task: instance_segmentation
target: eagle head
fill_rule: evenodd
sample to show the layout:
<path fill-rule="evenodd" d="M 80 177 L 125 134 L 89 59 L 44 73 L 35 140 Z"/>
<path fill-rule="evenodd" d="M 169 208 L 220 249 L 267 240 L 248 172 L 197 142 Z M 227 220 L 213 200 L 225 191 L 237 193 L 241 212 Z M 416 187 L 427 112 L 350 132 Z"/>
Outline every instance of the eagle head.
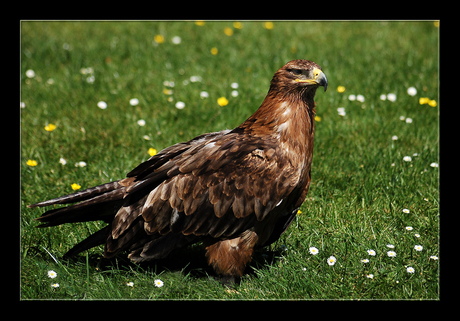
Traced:
<path fill-rule="evenodd" d="M 325 92 L 328 84 L 327 79 L 320 66 L 312 61 L 306 60 L 292 60 L 279 69 L 275 74 L 270 85 L 277 87 L 287 87 L 292 90 L 300 90 L 303 92 L 309 91 L 309 89 L 316 88 L 320 86 L 324 87 Z"/>

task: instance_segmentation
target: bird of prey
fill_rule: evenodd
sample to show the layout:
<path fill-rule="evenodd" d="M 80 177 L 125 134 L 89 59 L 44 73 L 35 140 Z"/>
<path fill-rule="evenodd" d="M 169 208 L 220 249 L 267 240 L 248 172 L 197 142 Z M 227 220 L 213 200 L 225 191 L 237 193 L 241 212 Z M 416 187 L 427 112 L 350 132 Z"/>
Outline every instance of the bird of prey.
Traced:
<path fill-rule="evenodd" d="M 34 204 L 28 207 L 40 207 L 58 204 L 77 204 L 51 209 L 36 219 L 43 223 L 38 227 L 49 227 L 71 222 L 106 221 L 107 225 L 70 249 L 65 255 L 71 256 L 104 243 L 104 257 L 111 258 L 123 251 L 129 251 L 128 257 L 135 262 L 164 258 L 172 251 L 201 241 L 205 245 L 207 261 L 222 278 L 230 282 L 238 282 L 253 254 L 254 249 L 266 246 L 276 241 L 292 222 L 305 198 L 309 188 L 315 126 L 315 94 L 318 87 L 323 86 L 327 90 L 327 79 L 320 66 L 309 60 L 293 60 L 284 65 L 274 74 L 266 97 L 255 113 L 235 129 L 203 134 L 187 142 L 178 143 L 162 150 L 129 172 L 125 178 L 64 196 Z"/>

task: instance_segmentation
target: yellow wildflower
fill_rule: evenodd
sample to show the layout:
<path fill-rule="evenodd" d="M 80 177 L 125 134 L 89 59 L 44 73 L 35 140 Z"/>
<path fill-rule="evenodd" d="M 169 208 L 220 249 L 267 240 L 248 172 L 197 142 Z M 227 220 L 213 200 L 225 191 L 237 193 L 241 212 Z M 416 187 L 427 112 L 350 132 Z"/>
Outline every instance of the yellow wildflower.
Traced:
<path fill-rule="evenodd" d="M 224 30 L 224 32 L 227 36 L 231 36 L 233 35 L 233 31 L 232 28 L 228 27 L 227 26 Z"/>
<path fill-rule="evenodd" d="M 437 105 L 437 104 L 436 100 L 431 100 L 428 102 L 429 106 L 434 107 L 438 106 Z"/>
<path fill-rule="evenodd" d="M 55 128 L 56 130 L 56 125 L 52 124 L 48 124 L 48 125 L 44 127 L 45 130 L 50 132 L 54 130 Z"/>
<path fill-rule="evenodd" d="M 337 89 L 338 92 L 341 93 L 345 92 L 345 90 L 346 90 L 344 86 L 338 86 Z"/>
<path fill-rule="evenodd" d="M 81 186 L 79 184 L 73 183 L 71 186 L 73 190 L 77 190 L 81 188 Z"/>
<path fill-rule="evenodd" d="M 227 105 L 229 101 L 224 97 L 220 97 L 219 99 L 218 97 L 217 103 L 220 105 L 218 106 L 222 106 L 222 107 Z"/>
<path fill-rule="evenodd" d="M 298 210 L 297 215 L 299 215 L 303 212 L 301 210 Z"/>
<path fill-rule="evenodd" d="M 419 100 L 419 104 L 421 104 L 421 105 L 429 103 L 430 99 L 427 97 L 421 97 Z"/>
<path fill-rule="evenodd" d="M 315 121 L 320 122 L 321 121 L 321 117 L 316 115 L 315 117 Z"/>
<path fill-rule="evenodd" d="M 197 20 L 196 22 L 195 20 L 195 24 L 198 26 L 204 26 L 205 25 L 205 21 L 200 20 Z"/>
<path fill-rule="evenodd" d="M 157 150 L 153 148 L 149 148 L 148 152 L 150 156 L 153 156 L 157 154 Z"/>
<path fill-rule="evenodd" d="M 164 36 L 160 34 L 154 36 L 154 41 L 159 44 L 164 42 Z"/>
<path fill-rule="evenodd" d="M 437 27 L 438 28 L 440 24 L 440 22 L 438 19 L 437 21 L 433 21 L 435 22 L 433 23 L 435 27 Z"/>
<path fill-rule="evenodd" d="M 241 22 L 237 22 L 237 21 L 233 23 L 233 27 L 237 29 L 242 29 L 243 27 L 242 23 Z"/>
<path fill-rule="evenodd" d="M 32 167 L 37 166 L 38 162 L 37 164 L 37 161 L 29 159 L 26 163 L 27 165 Z"/>
<path fill-rule="evenodd" d="M 212 47 L 210 51 L 212 55 L 217 55 L 218 51 L 219 50 L 215 47 Z"/>
<path fill-rule="evenodd" d="M 263 26 L 264 28 L 269 30 L 273 29 L 274 25 L 273 22 L 269 21 L 265 22 L 264 21 Z"/>

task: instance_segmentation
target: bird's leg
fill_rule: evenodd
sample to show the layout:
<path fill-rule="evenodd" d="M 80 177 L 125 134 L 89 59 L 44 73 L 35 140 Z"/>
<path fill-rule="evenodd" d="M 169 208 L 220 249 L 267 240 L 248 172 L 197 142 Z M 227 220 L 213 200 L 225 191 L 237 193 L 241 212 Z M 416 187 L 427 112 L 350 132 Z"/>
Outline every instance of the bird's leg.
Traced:
<path fill-rule="evenodd" d="M 255 235 L 252 231 L 251 234 L 243 234 L 242 236 L 232 239 L 214 242 L 206 247 L 206 256 L 208 260 L 208 264 L 212 266 L 216 272 L 221 276 L 224 283 L 239 283 L 239 281 L 244 272 L 247 263 L 251 260 L 255 243 L 258 238 L 253 236 Z"/>

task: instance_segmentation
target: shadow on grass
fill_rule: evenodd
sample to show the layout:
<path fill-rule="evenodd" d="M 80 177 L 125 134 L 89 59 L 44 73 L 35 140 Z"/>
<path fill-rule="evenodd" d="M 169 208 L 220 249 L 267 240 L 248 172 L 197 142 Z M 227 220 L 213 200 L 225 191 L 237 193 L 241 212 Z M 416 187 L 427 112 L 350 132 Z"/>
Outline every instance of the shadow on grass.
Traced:
<path fill-rule="evenodd" d="M 86 265 L 88 261 L 89 266 L 95 268 L 99 271 L 115 270 L 128 271 L 132 270 L 139 271 L 139 269 L 156 274 L 164 272 L 181 272 L 184 276 L 188 275 L 193 278 L 199 279 L 206 278 L 212 278 L 222 281 L 212 268 L 206 263 L 205 250 L 201 244 L 197 244 L 173 252 L 166 258 L 139 263 L 131 262 L 128 257 L 128 253 L 119 254 L 116 258 L 108 259 L 104 258 L 102 254 L 94 253 L 87 256 L 81 254 L 75 257 L 62 260 L 64 264 L 77 264 Z M 277 249 L 273 251 L 268 248 L 256 250 L 251 262 L 246 266 L 245 275 L 256 276 L 256 270 L 260 272 L 280 260 L 282 250 Z"/>

